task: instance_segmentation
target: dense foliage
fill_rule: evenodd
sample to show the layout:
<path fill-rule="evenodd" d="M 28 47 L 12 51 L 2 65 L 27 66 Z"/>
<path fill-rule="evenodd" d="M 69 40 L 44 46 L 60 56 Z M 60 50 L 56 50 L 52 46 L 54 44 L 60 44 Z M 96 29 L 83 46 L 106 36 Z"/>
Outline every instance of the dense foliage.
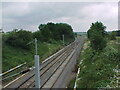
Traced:
<path fill-rule="evenodd" d="M 113 87 L 117 87 L 115 86 L 119 83 L 116 83 L 116 79 L 117 75 L 115 71 L 113 70 L 119 70 L 116 68 L 118 64 L 119 65 L 120 59 L 119 46 L 119 42 L 120 38 L 119 37 L 115 37 L 117 36 L 117 32 L 115 31 L 110 32 L 112 33 L 106 33 L 105 29 L 107 28 L 100 22 L 95 22 L 97 23 L 92 23 L 91 27 L 90 28 L 87 33 L 90 44 L 88 43 L 87 47 L 81 55 L 81 60 L 82 60 L 79 65 L 80 69 L 81 69 L 78 77 L 77 86 L 79 88 L 96 88 Z"/>
<path fill-rule="evenodd" d="M 52 54 L 58 50 L 62 47 L 63 47 L 62 40 L 62 36 L 64 33 L 65 39 L 65 44 L 67 44 L 74 40 L 74 34 L 72 29 L 70 25 L 63 23 L 58 23 L 56 24 L 52 23 L 48 23 L 46 24 L 42 24 L 39 26 L 39 30 L 35 32 L 30 32 L 30 31 L 14 29 L 14 30 L 10 32 L 2 33 L 3 39 L 2 45 L 3 44 L 3 62 L 3 71 L 9 70 L 9 69 L 14 67 L 22 63 L 27 62 L 29 67 L 30 66 L 33 65 L 33 56 L 35 51 L 34 48 L 34 43 L 29 43 L 34 41 L 34 38 L 37 38 L 38 40 L 38 54 L 40 55 L 40 59 L 41 61 L 48 57 L 48 56 Z M 32 64 L 29 64 L 29 62 L 32 62 Z M 11 65 L 8 64 L 11 63 Z"/>
<path fill-rule="evenodd" d="M 80 88 L 100 88 L 109 87 L 107 86 L 115 87 L 116 80 L 115 76 L 116 78 L 116 72 L 115 74 L 114 69 L 116 69 L 116 66 L 119 65 L 120 60 L 120 56 L 118 54 L 118 45 L 114 42 L 117 42 L 117 40 L 113 40 L 115 41 L 110 41 L 106 44 L 109 44 L 103 49 L 101 53 L 97 52 L 95 54 L 93 50 L 90 46 L 89 48 L 89 43 L 88 46 L 84 51 L 83 53 L 82 51 L 81 58 L 82 62 L 80 65 L 79 63 L 80 71 L 77 83 L 79 89 Z"/>
<path fill-rule="evenodd" d="M 73 30 L 71 26 L 67 24 L 63 23 L 56 23 L 58 24 L 50 23 L 46 23 L 48 24 L 43 24 L 39 25 L 38 29 L 39 27 L 39 30 L 38 31 L 31 33 L 33 32 L 22 30 L 14 29 L 13 31 L 6 33 L 5 34 L 3 40 L 8 44 L 12 46 L 17 47 L 23 48 L 30 49 L 31 44 L 27 44 L 30 42 L 35 38 L 36 38 L 41 42 L 56 43 L 58 42 L 56 41 L 62 41 L 63 39 L 62 35 L 64 35 L 65 41 L 65 43 L 69 43 L 73 41 L 75 36 L 73 32 Z"/>
<path fill-rule="evenodd" d="M 7 35 L 7 37 L 5 41 L 8 44 L 15 47 L 27 48 L 26 49 L 29 49 L 30 48 L 30 45 L 27 45 L 30 41 L 32 41 L 33 38 L 32 36 L 32 33 L 30 31 L 20 30 L 19 31 L 18 30 L 15 30 L 6 34 Z M 27 45 L 27 46 L 26 46 Z"/>
<path fill-rule="evenodd" d="M 91 44 L 91 46 L 94 50 L 99 51 L 97 50 L 102 50 L 106 45 L 106 38 L 105 40 L 106 34 L 107 34 L 105 30 L 107 28 L 100 22 L 95 22 L 94 24 L 93 22 L 90 28 L 87 33 L 89 39 Z"/>
<path fill-rule="evenodd" d="M 50 42 L 54 40 L 62 40 L 62 35 L 66 36 L 65 37 L 65 41 L 73 41 L 74 39 L 74 35 L 72 27 L 70 25 L 63 23 L 55 23 L 57 24 L 51 23 L 46 23 L 48 24 L 43 24 L 39 25 L 38 29 L 39 27 L 39 31 L 38 31 L 34 33 L 34 37 L 35 37 L 42 41 Z"/>

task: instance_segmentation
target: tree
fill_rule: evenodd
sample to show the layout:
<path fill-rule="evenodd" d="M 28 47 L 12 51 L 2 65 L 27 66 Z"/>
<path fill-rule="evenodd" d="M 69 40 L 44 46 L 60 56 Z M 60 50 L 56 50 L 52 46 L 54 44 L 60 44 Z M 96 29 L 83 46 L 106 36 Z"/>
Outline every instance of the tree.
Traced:
<path fill-rule="evenodd" d="M 102 22 L 98 22 L 98 21 L 94 23 L 93 22 L 89 30 L 88 31 L 88 38 L 91 37 L 90 34 L 90 32 L 93 32 L 96 28 L 98 32 L 99 30 L 103 37 L 105 37 L 107 33 L 106 30 L 105 32 L 106 26 L 104 26 Z"/>
<path fill-rule="evenodd" d="M 33 40 L 33 36 L 32 36 L 32 33 L 30 31 L 20 30 L 18 31 L 18 30 L 12 31 L 12 32 L 9 32 L 9 34 L 8 37 L 5 42 L 8 43 L 8 44 L 16 47 L 21 47 L 21 48 L 30 49 L 30 47 L 31 45 L 27 45 L 29 42 Z M 27 45 L 27 46 L 26 46 Z"/>
<path fill-rule="evenodd" d="M 37 38 L 38 40 L 42 42 L 43 40 L 44 42 L 43 36 L 44 35 L 42 35 L 40 30 L 39 30 L 35 32 L 33 32 L 33 38 Z"/>
<path fill-rule="evenodd" d="M 112 31 L 110 34 L 110 39 L 112 40 L 116 40 L 116 35 L 117 35 L 116 31 Z"/>
<path fill-rule="evenodd" d="M 117 31 L 117 36 L 120 36 L 120 30 Z"/>
<path fill-rule="evenodd" d="M 55 40 L 57 41 L 60 40 L 58 41 L 62 40 L 62 36 L 64 33 L 65 39 L 65 41 L 73 41 L 74 39 L 74 35 L 73 30 L 71 26 L 65 23 L 57 23 L 55 24 L 51 22 L 50 22 L 46 24 L 42 24 L 38 26 L 40 27 L 38 27 L 40 31 L 42 36 L 43 36 L 43 40 L 47 42 L 52 41 L 50 40 Z"/>
<path fill-rule="evenodd" d="M 91 44 L 91 46 L 94 50 L 98 51 L 103 49 L 106 45 L 106 40 L 105 39 L 106 33 L 105 28 L 106 30 L 106 25 L 105 27 L 102 23 L 97 21 L 98 22 L 92 23 L 92 24 L 90 28 L 87 33 L 89 39 Z"/>

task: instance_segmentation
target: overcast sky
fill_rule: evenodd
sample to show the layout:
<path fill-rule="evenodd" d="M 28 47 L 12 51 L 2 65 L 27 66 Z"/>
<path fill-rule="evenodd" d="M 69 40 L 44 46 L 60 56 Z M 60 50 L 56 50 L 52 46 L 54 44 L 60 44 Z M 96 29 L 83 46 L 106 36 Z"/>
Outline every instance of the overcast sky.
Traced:
<path fill-rule="evenodd" d="M 82 2 L 74 2 L 76 3 L 70 2 L 62 2 L 64 3 L 56 2 L 57 3 L 49 2 L 51 3 L 45 2 L 30 2 L 32 3 L 24 2 L 4 2 L 3 4 L 2 2 L 2 6 L 3 16 L 2 14 L 3 23 L 2 21 L 4 31 L 11 31 L 11 30 L 16 28 L 21 29 L 25 29 L 27 30 L 34 31 L 38 30 L 38 26 L 41 24 L 45 24 L 48 22 L 60 23 L 61 22 L 70 24 L 75 32 L 84 32 L 88 30 L 90 26 L 90 24 L 94 22 L 99 21 L 103 22 L 106 27 L 107 25 L 107 29 L 108 31 L 112 30 L 116 30 L 118 27 L 118 3 L 116 2 L 117 3 L 109 2 L 111 3 L 105 2 L 107 3 L 94 2 L 96 3 L 90 2 L 91 3 L 86 2 L 80 3 Z"/>

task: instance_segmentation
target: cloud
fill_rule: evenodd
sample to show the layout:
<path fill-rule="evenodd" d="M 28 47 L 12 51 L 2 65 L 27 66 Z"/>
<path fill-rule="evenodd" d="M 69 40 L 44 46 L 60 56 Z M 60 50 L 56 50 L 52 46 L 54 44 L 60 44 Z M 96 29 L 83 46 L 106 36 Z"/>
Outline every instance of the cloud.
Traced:
<path fill-rule="evenodd" d="M 21 17 L 24 16 L 30 12 L 30 8 L 28 3 L 6 3 L 8 4 L 4 3 L 3 4 L 4 9 L 3 7 L 3 13 L 4 13 L 7 15 L 5 15 L 7 19 L 7 17 L 9 17 L 13 18 L 17 17 Z M 4 5 L 5 5 L 5 6 L 4 7 Z M 3 14 L 3 15 L 4 15 L 4 14 Z"/>
<path fill-rule="evenodd" d="M 91 23 L 97 21 L 102 21 L 108 28 L 106 29 L 111 30 L 117 29 L 118 11 L 118 7 L 117 3 L 94 3 L 90 2 L 83 3 L 79 2 L 61 2 L 57 3 L 53 2 L 49 2 L 45 3 L 41 2 L 30 2 L 32 3 L 24 2 L 10 3 L 4 2 L 3 5 L 3 24 L 4 30 L 8 31 L 13 29 L 16 28 L 21 28 L 33 31 L 37 30 L 38 25 L 41 24 L 49 22 L 53 22 L 57 23 L 62 22 L 70 24 L 73 27 L 74 31 L 87 31 L 89 28 Z"/>
<path fill-rule="evenodd" d="M 117 3 L 93 3 L 95 4 L 91 4 L 87 6 L 83 7 L 82 12 L 85 18 L 83 19 L 86 20 L 90 23 L 91 22 L 100 21 L 104 23 L 107 27 L 107 30 L 114 30 L 118 28 L 118 7 Z"/>
<path fill-rule="evenodd" d="M 83 8 L 82 11 L 82 13 L 86 16 L 88 16 L 88 12 L 89 13 L 89 17 L 94 17 L 92 18 L 96 17 L 95 18 L 107 19 L 107 20 L 112 18 L 116 18 L 117 17 L 118 7 L 116 6 L 112 3 L 110 4 L 106 3 L 102 4 L 103 3 L 99 4 L 94 4 L 88 5 L 88 6 Z"/>

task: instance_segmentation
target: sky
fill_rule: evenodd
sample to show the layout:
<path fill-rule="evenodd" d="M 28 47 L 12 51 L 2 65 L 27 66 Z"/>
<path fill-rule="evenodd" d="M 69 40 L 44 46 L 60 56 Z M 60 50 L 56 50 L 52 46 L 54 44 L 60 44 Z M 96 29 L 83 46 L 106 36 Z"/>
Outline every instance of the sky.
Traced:
<path fill-rule="evenodd" d="M 38 30 L 38 26 L 41 24 L 45 24 L 49 22 L 58 23 L 66 23 L 72 26 L 74 32 L 86 32 L 89 28 L 91 24 L 97 21 L 101 21 L 106 27 L 107 25 L 107 31 L 110 31 L 118 29 L 118 3 L 116 2 L 77 2 L 3 2 L 2 5 L 2 25 L 3 29 L 5 32 L 10 31 L 16 28 L 18 29 L 22 29 L 29 30 L 34 32 L 34 31 Z"/>

